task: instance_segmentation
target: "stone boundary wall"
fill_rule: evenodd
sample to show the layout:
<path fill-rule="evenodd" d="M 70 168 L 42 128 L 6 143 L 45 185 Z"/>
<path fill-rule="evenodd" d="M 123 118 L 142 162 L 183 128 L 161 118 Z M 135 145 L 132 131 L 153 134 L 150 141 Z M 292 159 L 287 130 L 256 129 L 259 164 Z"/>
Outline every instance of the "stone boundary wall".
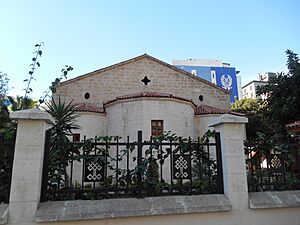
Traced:
<path fill-rule="evenodd" d="M 262 224 L 271 225 L 299 225 L 300 217 L 300 191 L 271 192 L 259 193 L 248 193 L 247 186 L 245 160 L 243 153 L 243 141 L 245 137 L 245 130 L 246 118 L 226 114 L 211 120 L 208 124 L 220 133 L 221 140 L 224 186 L 224 195 L 178 196 L 158 197 L 139 199 L 115 199 L 96 201 L 84 201 L 80 200 L 74 201 L 40 203 L 40 196 L 43 160 L 45 132 L 51 125 L 52 119 L 44 112 L 35 109 L 12 113 L 12 117 L 18 121 L 18 125 L 12 181 L 10 201 L 9 205 L 0 205 L 0 223 L 5 224 L 35 225 L 41 222 L 48 225 L 70 224 L 101 225 L 177 225 L 185 224 L 194 225 L 258 225 Z"/>
<path fill-rule="evenodd" d="M 249 193 L 249 208 L 254 209 L 262 209 L 281 208 L 300 207 L 300 190 L 293 190 L 291 191 L 284 191 L 264 192 L 255 192 Z"/>
<path fill-rule="evenodd" d="M 228 199 L 223 195 L 198 195 L 193 196 L 176 196 L 154 197 L 150 197 L 139 199 L 134 198 L 116 199 L 92 200 L 62 201 L 57 201 L 41 203 L 37 212 L 35 219 L 36 222 L 52 222 L 57 221 L 82 220 L 128 217 L 143 216 L 174 215 L 188 213 L 211 212 L 219 212 L 230 211 L 232 207 L 230 204 Z"/>

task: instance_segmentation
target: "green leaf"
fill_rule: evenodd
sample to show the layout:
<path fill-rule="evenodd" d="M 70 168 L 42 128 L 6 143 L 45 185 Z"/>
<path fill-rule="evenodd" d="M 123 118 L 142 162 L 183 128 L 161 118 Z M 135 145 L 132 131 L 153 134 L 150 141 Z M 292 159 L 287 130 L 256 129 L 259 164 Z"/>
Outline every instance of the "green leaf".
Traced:
<path fill-rule="evenodd" d="M 50 89 L 53 94 L 56 93 L 56 88 L 54 87 L 50 87 Z"/>

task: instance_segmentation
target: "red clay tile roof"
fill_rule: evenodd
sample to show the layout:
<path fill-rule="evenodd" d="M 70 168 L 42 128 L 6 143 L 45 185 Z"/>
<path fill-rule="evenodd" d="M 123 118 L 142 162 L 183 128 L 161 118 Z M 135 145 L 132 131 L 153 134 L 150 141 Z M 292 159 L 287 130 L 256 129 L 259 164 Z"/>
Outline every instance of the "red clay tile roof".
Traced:
<path fill-rule="evenodd" d="M 158 98 L 170 98 L 179 100 L 186 101 L 192 104 L 196 107 L 196 105 L 192 100 L 176 96 L 172 95 L 173 94 L 169 94 L 154 92 L 140 92 L 142 93 L 138 93 L 122 96 L 118 97 L 112 100 L 105 102 L 104 105 L 106 105 L 119 100 L 133 99 L 136 98 L 147 98 L 151 97 Z"/>
<path fill-rule="evenodd" d="M 112 100 L 108 101 L 104 103 L 104 106 L 117 101 L 119 100 L 123 100 L 139 98 L 170 98 L 185 101 L 191 103 L 194 107 L 195 105 L 195 115 L 217 114 L 223 114 L 227 113 L 239 116 L 245 116 L 245 114 L 232 111 L 225 109 L 210 106 L 206 105 L 199 105 L 197 106 L 192 100 L 172 95 L 172 94 L 161 93 L 155 92 L 140 92 L 142 93 L 137 93 L 118 97 Z"/>
<path fill-rule="evenodd" d="M 232 111 L 225 109 L 214 107 L 202 104 L 203 105 L 198 105 L 196 109 L 195 110 L 195 115 L 199 115 L 214 114 L 226 114 L 226 113 L 235 115 L 240 116 L 245 116 L 245 114 Z"/>
<path fill-rule="evenodd" d="M 295 122 L 288 124 L 285 125 L 287 129 L 288 128 L 296 128 L 300 127 L 300 121 L 295 121 Z"/>
<path fill-rule="evenodd" d="M 195 113 L 196 115 L 213 114 L 224 114 L 229 112 L 229 110 L 219 108 L 206 105 L 200 105 L 196 107 Z"/>
<path fill-rule="evenodd" d="M 104 106 L 111 103 L 121 100 L 133 99 L 140 98 L 168 98 L 180 100 L 188 102 L 192 104 L 195 108 L 195 115 L 219 114 L 225 114 L 227 113 L 239 116 L 245 116 L 245 114 L 232 111 L 225 109 L 210 106 L 202 104 L 197 106 L 193 101 L 188 99 L 172 95 L 172 94 L 161 93 L 155 92 L 144 92 L 140 93 L 137 93 L 118 97 L 112 100 L 108 101 L 103 104 Z M 77 108 L 76 106 L 76 111 L 81 112 L 89 112 L 102 113 L 106 113 L 104 108 L 98 107 L 97 105 L 89 103 L 78 103 Z M 299 124 L 300 126 L 300 120 L 299 122 L 298 120 Z"/>
<path fill-rule="evenodd" d="M 105 110 L 102 108 L 90 103 L 78 103 L 76 107 L 76 111 L 81 112 L 90 112 L 101 113 L 105 113 Z"/>

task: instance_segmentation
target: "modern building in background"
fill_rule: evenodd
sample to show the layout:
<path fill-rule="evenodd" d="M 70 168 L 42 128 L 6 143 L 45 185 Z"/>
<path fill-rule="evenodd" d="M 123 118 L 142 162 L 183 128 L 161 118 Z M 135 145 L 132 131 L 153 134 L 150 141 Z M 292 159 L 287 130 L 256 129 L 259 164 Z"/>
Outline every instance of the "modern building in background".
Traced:
<path fill-rule="evenodd" d="M 276 73 L 272 72 L 267 72 L 263 74 L 258 74 L 259 80 L 254 80 L 250 82 L 242 87 L 243 98 L 257 98 L 264 99 L 267 97 L 263 95 L 257 96 L 257 88 L 263 86 L 267 85 L 270 78 L 273 78 L 277 76 Z"/>
<path fill-rule="evenodd" d="M 235 67 L 230 67 L 230 64 L 224 63 L 220 60 L 200 59 L 189 59 L 185 60 L 172 60 L 172 64 L 179 68 L 191 73 L 213 83 L 232 92 L 230 98 L 231 102 L 235 102 L 237 100 L 242 98 L 241 83 L 241 77 L 236 75 L 240 72 L 236 71 Z"/>
<path fill-rule="evenodd" d="M 257 87 L 259 87 L 264 86 L 268 84 L 268 82 L 264 81 L 254 80 L 250 82 L 242 87 L 243 96 L 244 100 L 246 98 L 258 98 L 257 95 Z M 263 98 L 265 97 L 261 96 L 262 99 L 265 99 Z"/>

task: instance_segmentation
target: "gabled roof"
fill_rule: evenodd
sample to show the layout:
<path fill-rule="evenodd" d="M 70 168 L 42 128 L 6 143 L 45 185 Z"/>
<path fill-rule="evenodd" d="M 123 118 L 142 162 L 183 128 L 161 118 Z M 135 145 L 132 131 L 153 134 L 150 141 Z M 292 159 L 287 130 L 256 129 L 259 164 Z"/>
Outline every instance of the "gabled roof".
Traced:
<path fill-rule="evenodd" d="M 178 68 L 177 67 L 160 60 L 151 56 L 147 54 L 143 54 L 143 55 L 138 56 L 128 60 L 120 62 L 104 68 L 82 75 L 79 76 L 74 78 L 60 83 L 59 86 L 62 86 L 72 82 L 76 81 L 92 76 L 101 72 L 104 72 L 115 68 L 121 66 L 146 58 L 165 66 L 175 71 L 192 78 L 202 82 L 217 89 L 221 90 L 226 93 L 230 93 L 231 92 L 218 86 L 204 79 L 194 75 L 188 72 Z"/>

